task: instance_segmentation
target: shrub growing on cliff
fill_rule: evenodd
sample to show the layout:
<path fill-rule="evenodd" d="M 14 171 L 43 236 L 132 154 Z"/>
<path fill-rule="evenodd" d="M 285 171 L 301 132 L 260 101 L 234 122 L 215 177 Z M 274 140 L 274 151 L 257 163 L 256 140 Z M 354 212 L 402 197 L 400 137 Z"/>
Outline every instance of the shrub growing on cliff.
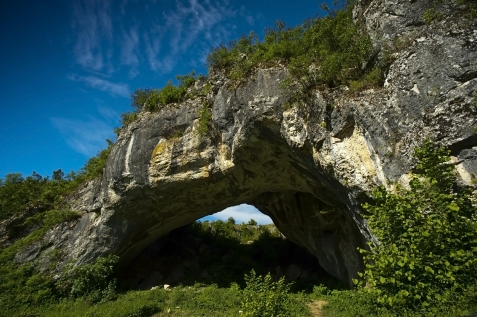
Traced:
<path fill-rule="evenodd" d="M 196 132 L 200 137 L 204 136 L 208 133 L 209 129 L 210 122 L 212 118 L 212 114 L 209 108 L 209 107 L 208 103 L 204 103 L 198 114 L 199 116 L 199 120 Z"/>
<path fill-rule="evenodd" d="M 348 5 L 345 9 L 331 12 L 329 16 L 306 21 L 300 26 L 293 28 L 287 28 L 283 22 L 277 22 L 274 28 L 265 29 L 265 41 L 259 41 L 257 36 L 253 33 L 227 45 L 221 45 L 210 53 L 207 59 L 209 67 L 221 68 L 234 80 L 239 81 L 246 77 L 256 67 L 260 65 L 273 65 L 278 62 L 289 66 L 291 77 L 290 82 L 298 82 L 302 89 L 307 89 L 316 85 L 325 85 L 332 87 L 343 84 L 347 84 L 352 80 L 358 80 L 373 70 L 374 65 L 371 61 L 373 51 L 370 39 L 353 21 L 351 1 L 347 1 Z M 374 85 L 379 84 L 380 80 L 373 81 Z"/>
<path fill-rule="evenodd" d="M 363 277 L 369 287 L 369 291 L 375 294 L 380 305 L 395 310 L 400 309 L 436 313 L 446 309 L 447 305 L 461 299 L 477 281 L 477 211 L 471 200 L 470 190 L 455 188 L 454 166 L 449 163 L 449 152 L 427 140 L 421 149 L 415 149 L 415 157 L 420 160 L 416 167 L 421 174 L 414 175 L 410 183 L 410 190 L 397 185 L 395 194 L 380 187 L 373 192 L 374 204 L 364 204 L 365 209 L 370 213 L 368 217 L 370 227 L 380 242 L 369 251 L 364 251 L 366 268 Z M 452 306 L 452 311 L 458 316 L 458 312 Z"/>
<path fill-rule="evenodd" d="M 94 264 L 86 264 L 75 267 L 65 271 L 61 277 L 56 283 L 56 286 L 61 294 L 66 297 L 78 298 L 79 297 L 84 297 L 93 302 L 107 301 L 113 298 L 116 290 L 115 267 L 119 259 L 117 256 L 111 255 L 107 257 L 101 257 L 96 260 Z"/>
<path fill-rule="evenodd" d="M 465 16 L 473 20 L 477 18 L 477 2 L 474 0 L 436 0 L 429 8 L 425 11 L 423 15 L 423 19 L 427 24 L 431 24 L 432 22 L 441 20 L 444 16 L 438 9 L 439 5 L 444 3 L 454 7 L 454 9 L 461 10 L 459 11 L 464 12 L 464 16 Z"/>
<path fill-rule="evenodd" d="M 138 89 L 131 94 L 131 104 L 136 111 L 146 110 L 147 111 L 156 111 L 161 109 L 167 105 L 173 103 L 177 103 L 183 101 L 187 94 L 187 90 L 197 79 L 193 70 L 190 74 L 175 76 L 179 83 L 178 86 L 173 85 L 172 81 L 170 81 L 161 89 L 152 88 Z M 201 78 L 201 75 L 197 76 Z"/>

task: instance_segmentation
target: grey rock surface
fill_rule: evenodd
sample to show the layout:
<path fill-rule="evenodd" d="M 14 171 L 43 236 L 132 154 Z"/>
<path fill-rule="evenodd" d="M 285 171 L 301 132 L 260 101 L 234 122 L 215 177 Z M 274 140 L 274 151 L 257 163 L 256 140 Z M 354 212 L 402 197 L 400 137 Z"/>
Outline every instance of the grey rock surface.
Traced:
<path fill-rule="evenodd" d="M 422 15 L 426 7 L 426 1 L 392 0 L 360 1 L 354 12 L 356 19 L 362 19 L 371 35 L 375 46 L 382 49 L 399 38 L 403 46 L 394 47 L 393 58 L 384 86 L 354 95 L 347 93 L 345 87 L 329 91 L 316 91 L 307 111 L 294 107 L 284 110 L 287 94 L 279 85 L 288 74 L 285 68 L 258 69 L 246 84 L 233 88 L 222 74 L 213 71 L 208 78 L 213 87 L 209 96 L 186 101 L 178 107 L 171 107 L 156 113 L 141 113 L 139 119 L 123 129 L 109 157 L 102 179 L 85 185 L 70 201 L 72 207 L 85 213 L 76 224 L 58 226 L 45 237 L 49 245 L 62 249 L 66 261 L 72 259 L 81 264 L 110 253 L 119 255 L 123 264 L 127 264 L 153 241 L 174 229 L 234 205 L 249 203 L 270 216 L 283 234 L 316 256 L 321 266 L 332 275 L 349 284 L 364 267 L 357 247 L 366 248 L 366 242 L 373 239 L 362 217 L 361 203 L 376 185 L 390 186 L 388 182 L 405 181 L 416 162 L 412 158 L 413 149 L 428 137 L 451 150 L 462 184 L 473 185 L 477 173 L 476 110 L 470 105 L 476 100 L 477 80 L 477 31 L 474 26 L 448 12 L 444 20 L 428 25 L 422 22 Z M 197 134 L 198 112 L 206 100 L 212 101 L 209 133 L 202 137 Z"/>

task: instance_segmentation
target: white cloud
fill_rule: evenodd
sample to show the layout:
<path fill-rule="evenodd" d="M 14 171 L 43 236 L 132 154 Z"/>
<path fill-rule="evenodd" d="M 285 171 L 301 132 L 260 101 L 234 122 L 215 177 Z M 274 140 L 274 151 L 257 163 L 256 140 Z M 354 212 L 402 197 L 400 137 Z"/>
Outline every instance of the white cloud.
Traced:
<path fill-rule="evenodd" d="M 50 118 L 51 122 L 60 132 L 65 139 L 68 145 L 77 152 L 89 157 L 95 156 L 98 152 L 106 147 L 106 138 L 114 139 L 113 127 L 109 125 L 104 121 L 93 118 L 84 121 L 80 120 L 74 120 L 52 117 L 54 118 Z"/>
<path fill-rule="evenodd" d="M 139 52 L 139 39 L 138 34 L 137 27 L 132 27 L 127 33 L 123 31 L 123 37 L 121 47 L 121 56 L 120 60 L 123 65 L 138 66 L 139 62 L 138 54 Z"/>
<path fill-rule="evenodd" d="M 200 3 L 196 0 L 189 0 L 187 4 L 177 1 L 175 10 L 163 14 L 163 19 L 164 23 L 158 23 L 149 31 L 144 33 L 145 48 L 150 68 L 155 71 L 162 73 L 170 72 L 174 68 L 178 61 L 177 56 L 189 50 L 194 46 L 198 46 L 199 53 L 206 47 L 216 46 L 226 40 L 229 32 L 224 33 L 224 29 L 218 24 L 236 14 L 229 7 L 229 3 L 222 4 L 218 2 L 206 1 Z M 170 40 L 166 43 L 161 43 L 162 38 Z M 202 37 L 205 41 L 197 40 Z"/>
<path fill-rule="evenodd" d="M 150 67 L 153 71 L 161 71 L 161 73 L 165 73 L 170 71 L 172 69 L 163 69 L 163 63 L 160 59 L 159 55 L 161 48 L 161 43 L 162 35 L 159 33 L 157 28 L 153 28 L 149 33 L 144 34 L 145 49 L 147 57 Z"/>
<path fill-rule="evenodd" d="M 114 83 L 104 79 L 94 76 L 81 76 L 74 74 L 68 75 L 68 79 L 77 82 L 82 82 L 88 86 L 92 88 L 100 90 L 108 93 L 114 96 L 119 96 L 125 98 L 129 98 L 130 94 L 129 85 L 124 83 Z"/>
<path fill-rule="evenodd" d="M 120 116 L 118 113 L 118 112 L 111 108 L 106 106 L 99 106 L 98 108 L 98 112 L 110 123 L 117 123 L 118 119 L 119 121 Z"/>
<path fill-rule="evenodd" d="M 239 15 L 245 19 L 250 26 L 253 26 L 255 22 L 255 20 L 253 16 L 249 13 L 245 6 L 242 5 L 239 11 Z"/>
<path fill-rule="evenodd" d="M 219 219 L 226 221 L 229 217 L 233 217 L 237 223 L 243 223 L 241 222 L 247 223 L 251 219 L 256 220 L 258 224 L 269 224 L 274 222 L 267 216 L 254 207 L 250 205 L 244 204 L 236 206 L 227 208 L 220 212 L 214 214 L 210 216 L 210 218 Z"/>
<path fill-rule="evenodd" d="M 74 47 L 74 51 L 76 62 L 86 69 L 94 71 L 99 71 L 103 69 L 106 63 L 109 63 L 109 59 L 112 54 L 110 49 L 105 50 L 102 45 L 105 39 L 112 43 L 112 35 L 111 0 L 84 0 L 73 2 L 73 15 L 72 26 L 77 38 Z"/>
<path fill-rule="evenodd" d="M 126 65 L 130 67 L 129 74 L 128 74 L 130 79 L 136 77 L 139 73 L 138 67 L 139 63 L 139 38 L 137 28 L 137 26 L 133 26 L 135 27 L 130 28 L 129 32 L 123 32 L 122 39 L 121 48 L 121 52 L 120 61 L 122 65 Z"/>

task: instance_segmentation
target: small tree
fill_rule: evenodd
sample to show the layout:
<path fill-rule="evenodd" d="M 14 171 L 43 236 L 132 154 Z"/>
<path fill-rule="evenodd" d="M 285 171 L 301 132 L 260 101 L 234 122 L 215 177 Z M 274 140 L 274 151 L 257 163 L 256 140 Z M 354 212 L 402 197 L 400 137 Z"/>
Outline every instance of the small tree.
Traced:
<path fill-rule="evenodd" d="M 421 174 L 413 175 L 409 189 L 396 185 L 396 193 L 387 192 L 383 187 L 376 189 L 373 193 L 375 204 L 365 204 L 364 208 L 370 213 L 368 217 L 370 227 L 380 243 L 371 247 L 371 251 L 360 250 L 365 254 L 366 271 L 362 275 L 370 290 L 377 292 L 378 302 L 388 307 L 397 305 L 415 310 L 433 311 L 460 294 L 465 294 L 466 289 L 477 282 L 477 210 L 472 204 L 470 190 L 455 187 L 454 165 L 449 164 L 449 151 L 439 147 L 427 140 L 421 149 L 416 149 L 414 156 L 420 160 L 416 167 Z"/>
<path fill-rule="evenodd" d="M 254 219 L 250 219 L 248 223 L 248 225 L 256 226 L 257 224 L 257 223 Z"/>
<path fill-rule="evenodd" d="M 290 284 L 286 284 L 283 277 L 279 280 L 275 282 L 272 279 L 269 272 L 266 276 L 257 276 L 253 269 L 250 273 L 245 275 L 246 286 L 243 292 L 244 297 L 242 303 L 242 307 L 245 317 L 281 317 L 290 316 L 289 312 L 287 312 L 287 305 L 290 300 L 288 293 L 290 288 Z"/>
<path fill-rule="evenodd" d="M 234 218 L 233 217 L 229 217 L 227 220 L 227 223 L 234 225 L 235 225 L 236 222 Z"/>

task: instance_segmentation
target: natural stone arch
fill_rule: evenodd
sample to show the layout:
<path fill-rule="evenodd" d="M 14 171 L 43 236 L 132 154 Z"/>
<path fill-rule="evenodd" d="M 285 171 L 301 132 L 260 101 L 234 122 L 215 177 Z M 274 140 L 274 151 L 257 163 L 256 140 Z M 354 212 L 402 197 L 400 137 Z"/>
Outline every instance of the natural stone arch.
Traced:
<path fill-rule="evenodd" d="M 384 87 L 361 92 L 357 95 L 346 94 L 346 88 L 307 91 L 307 103 L 303 106 L 288 105 L 290 90 L 279 89 L 287 73 L 285 68 L 259 69 L 239 87 L 233 86 L 218 70 L 211 70 L 207 80 L 213 89 L 207 97 L 188 101 L 156 113 L 141 113 L 138 120 L 123 128 L 109 158 L 101 180 L 90 182 L 67 200 L 71 209 L 83 212 L 83 216 L 75 225 L 65 224 L 49 232 L 41 242 L 24 251 L 38 254 L 42 244 L 62 249 L 65 256 L 63 263 L 73 260 L 79 264 L 92 261 L 99 256 L 114 253 L 126 263 L 152 240 L 178 227 L 233 205 L 249 202 L 272 217 L 279 229 L 290 239 L 306 247 L 331 274 L 348 283 L 363 266 L 357 247 L 365 247 L 372 238 L 362 218 L 360 203 L 375 186 L 382 185 L 392 189 L 388 182 L 408 181 L 407 173 L 414 167 L 412 153 L 427 137 L 450 149 L 462 184 L 472 185 L 472 175 L 477 173 L 475 140 L 477 120 L 472 104 L 475 100 L 477 51 L 467 40 L 474 37 L 472 28 L 453 25 L 451 18 L 430 28 L 422 23 L 422 15 L 428 8 L 428 1 L 358 1 L 354 11 L 355 18 L 362 18 L 376 48 L 387 47 L 397 36 L 410 41 L 395 55 L 387 73 Z M 198 112 L 206 101 L 212 105 L 212 118 L 208 135 L 200 138 L 194 131 L 198 123 Z M 449 26 L 458 28 L 458 33 L 449 33 Z"/>
<path fill-rule="evenodd" d="M 223 85 L 214 97 L 209 135 L 202 137 L 195 134 L 197 110 L 202 106 L 199 100 L 187 102 L 181 107 L 156 113 L 144 113 L 122 133 L 109 158 L 101 183 L 94 184 L 84 191 L 95 192 L 73 203 L 76 209 L 95 208 L 99 216 L 83 217 L 85 232 L 80 234 L 86 243 L 71 250 L 71 255 L 76 257 L 79 263 L 89 261 L 100 254 L 113 253 L 119 255 L 124 266 L 150 243 L 174 229 L 231 206 L 246 203 L 253 205 L 271 218 L 284 235 L 316 256 L 321 266 L 332 275 L 349 285 L 362 267 L 362 261 L 356 247 L 366 247 L 366 228 L 355 211 L 358 205 L 343 185 L 322 168 L 317 150 L 307 137 L 305 131 L 297 131 L 303 120 L 295 109 L 283 111 L 283 105 L 287 100 L 279 86 L 286 74 L 285 70 L 259 70 L 257 76 L 243 87 L 232 90 Z M 323 140 L 317 140 L 318 146 L 322 146 Z M 353 133 L 354 127 L 347 127 Z"/>

